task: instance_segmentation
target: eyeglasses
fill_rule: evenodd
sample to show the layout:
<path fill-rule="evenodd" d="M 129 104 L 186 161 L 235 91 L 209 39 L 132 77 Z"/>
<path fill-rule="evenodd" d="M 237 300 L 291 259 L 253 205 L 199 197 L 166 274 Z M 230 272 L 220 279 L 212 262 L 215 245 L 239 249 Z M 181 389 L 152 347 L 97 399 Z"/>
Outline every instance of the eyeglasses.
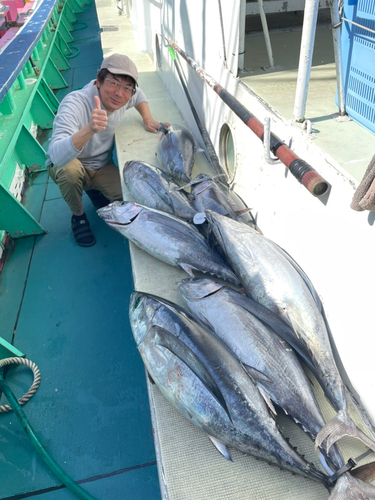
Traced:
<path fill-rule="evenodd" d="M 123 85 L 115 80 L 108 78 L 104 78 L 105 80 L 109 82 L 110 87 L 114 90 L 119 90 L 121 89 L 126 92 L 125 93 L 134 95 L 136 93 L 136 89 L 134 87 L 126 86 L 128 85 Z"/>

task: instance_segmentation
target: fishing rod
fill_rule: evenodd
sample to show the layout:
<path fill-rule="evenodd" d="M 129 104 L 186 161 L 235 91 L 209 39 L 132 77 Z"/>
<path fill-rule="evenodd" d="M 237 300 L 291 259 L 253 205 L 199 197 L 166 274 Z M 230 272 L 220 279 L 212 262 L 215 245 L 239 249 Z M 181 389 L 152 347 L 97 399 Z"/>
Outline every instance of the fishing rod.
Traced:
<path fill-rule="evenodd" d="M 177 60 L 176 55 L 172 47 L 169 45 L 168 50 L 174 62 L 179 78 L 197 125 L 198 127 L 205 145 L 207 154 L 207 158 L 209 162 L 211 168 L 215 174 L 224 174 L 227 179 L 227 176 L 224 170 L 221 166 L 213 145 L 206 129 L 201 121 L 193 102 L 189 92 Z"/>
<path fill-rule="evenodd" d="M 284 143 L 275 135 L 271 133 L 270 142 L 270 150 L 290 171 L 295 178 L 312 194 L 317 197 L 324 195 L 328 190 L 330 186 L 328 182 L 311 166 L 304 160 L 300 158 Z M 173 48 L 219 96 L 228 106 L 255 134 L 260 139 L 264 142 L 264 125 L 255 117 L 232 95 L 225 89 L 189 56 L 173 41 L 169 40 L 169 46 Z"/>

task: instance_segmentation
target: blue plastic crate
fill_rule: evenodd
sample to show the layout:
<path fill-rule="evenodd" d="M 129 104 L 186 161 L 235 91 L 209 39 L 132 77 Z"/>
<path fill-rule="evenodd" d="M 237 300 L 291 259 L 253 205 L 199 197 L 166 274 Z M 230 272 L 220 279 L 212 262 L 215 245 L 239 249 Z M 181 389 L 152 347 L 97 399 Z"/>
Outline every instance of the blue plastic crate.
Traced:
<path fill-rule="evenodd" d="M 375 34 L 351 23 L 343 22 L 342 31 L 342 44 L 344 87 L 346 100 L 346 110 L 349 117 L 356 121 L 375 134 Z M 344 13 L 343 17 L 371 30 L 375 30 L 375 0 L 345 0 L 344 5 Z M 374 19 L 369 18 L 372 14 Z"/>
<path fill-rule="evenodd" d="M 349 75 L 347 83 L 346 104 L 347 113 L 351 117 L 365 126 L 370 130 L 375 133 L 375 41 L 370 41 L 360 37 L 353 37 L 352 54 L 349 70 Z"/>
<path fill-rule="evenodd" d="M 363 18 L 373 20 L 375 20 L 375 1 L 373 0 L 358 0 L 357 9 L 357 16 Z"/>

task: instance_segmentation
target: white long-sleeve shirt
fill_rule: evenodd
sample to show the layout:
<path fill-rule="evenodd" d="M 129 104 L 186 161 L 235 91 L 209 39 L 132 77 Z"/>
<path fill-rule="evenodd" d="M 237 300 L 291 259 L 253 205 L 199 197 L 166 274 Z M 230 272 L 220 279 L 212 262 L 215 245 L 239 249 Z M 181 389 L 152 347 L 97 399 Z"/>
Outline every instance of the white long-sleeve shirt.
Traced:
<path fill-rule="evenodd" d="M 115 130 L 120 124 L 127 109 L 138 106 L 147 100 L 142 90 L 138 88 L 136 92 L 126 104 L 118 110 L 111 112 L 107 111 L 108 123 L 105 130 L 95 134 L 84 146 L 81 150 L 77 150 L 73 144 L 72 136 L 90 122 L 92 111 L 95 107 L 94 96 L 100 96 L 94 80 L 81 89 L 70 93 L 60 103 L 53 125 L 53 132 L 46 156 L 46 168 L 53 164 L 60 167 L 65 165 L 77 157 L 85 167 L 95 170 L 100 168 L 112 161 L 112 155 L 114 142 Z M 105 108 L 101 102 L 101 108 Z"/>

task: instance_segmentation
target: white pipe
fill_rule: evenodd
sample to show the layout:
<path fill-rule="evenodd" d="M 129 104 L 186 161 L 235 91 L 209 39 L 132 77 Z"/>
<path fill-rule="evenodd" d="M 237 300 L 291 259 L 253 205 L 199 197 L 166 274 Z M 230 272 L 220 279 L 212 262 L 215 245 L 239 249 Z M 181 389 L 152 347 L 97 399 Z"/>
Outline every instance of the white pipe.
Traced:
<path fill-rule="evenodd" d="M 271 137 L 270 128 L 270 118 L 266 117 L 264 121 L 263 145 L 264 153 L 264 157 L 267 163 L 269 164 L 273 164 L 279 161 L 279 159 L 277 158 L 272 158 L 270 154 L 270 135 Z"/>
<path fill-rule="evenodd" d="M 330 0 L 330 4 L 332 29 L 333 39 L 334 53 L 336 69 L 336 77 L 337 89 L 339 112 L 341 116 L 346 114 L 345 105 L 345 98 L 342 68 L 341 38 L 341 26 L 339 9 L 337 0 Z"/>
<path fill-rule="evenodd" d="M 310 77 L 315 36 L 319 4 L 319 0 L 306 0 L 303 25 L 301 45 L 298 72 L 296 93 L 295 97 L 294 114 L 294 119 L 299 122 L 303 122 L 305 113 L 309 81 Z"/>
<path fill-rule="evenodd" d="M 259 10 L 262 26 L 265 40 L 266 46 L 269 62 L 271 68 L 274 68 L 274 64 L 272 48 L 269 33 L 268 26 L 265 13 L 264 8 L 263 0 L 258 0 Z"/>

